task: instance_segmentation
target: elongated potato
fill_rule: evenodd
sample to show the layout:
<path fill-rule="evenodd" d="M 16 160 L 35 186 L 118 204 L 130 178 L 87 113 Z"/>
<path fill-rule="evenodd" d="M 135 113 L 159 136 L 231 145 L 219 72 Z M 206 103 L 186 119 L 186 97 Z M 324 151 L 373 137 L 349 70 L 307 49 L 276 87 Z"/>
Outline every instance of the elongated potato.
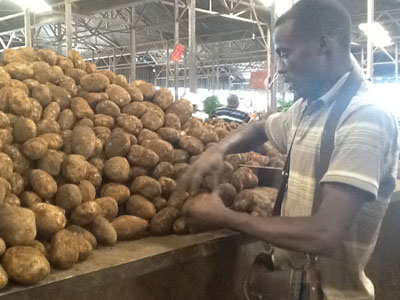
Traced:
<path fill-rule="evenodd" d="M 131 186 L 131 191 L 136 194 L 138 193 L 141 194 L 147 198 L 150 199 L 157 197 L 161 195 L 161 186 L 158 181 L 150 177 L 146 176 L 138 176 L 133 182 Z"/>
<path fill-rule="evenodd" d="M 151 202 L 143 196 L 141 195 L 132 195 L 128 200 L 126 204 L 126 208 L 128 213 L 130 214 L 146 220 L 151 220 L 152 217 L 156 214 L 156 210 L 152 202 Z"/>
<path fill-rule="evenodd" d="M 59 230 L 52 238 L 49 253 L 49 258 L 50 262 L 55 268 L 62 269 L 68 269 L 78 262 L 79 258 L 79 249 L 78 242 L 75 235 L 71 232 L 66 230 Z"/>
<path fill-rule="evenodd" d="M 128 155 L 128 159 L 130 163 L 134 166 L 140 167 L 149 168 L 156 166 L 159 161 L 159 156 L 153 151 L 139 145 L 132 145 L 130 148 Z"/>
<path fill-rule="evenodd" d="M 50 204 L 44 203 L 38 203 L 32 206 L 32 211 L 34 212 L 38 234 L 41 237 L 47 240 L 51 239 L 52 235 L 58 231 L 64 229 L 67 221 L 63 210 L 56 206 Z"/>
<path fill-rule="evenodd" d="M 82 197 L 81 192 L 78 186 L 74 184 L 65 184 L 60 186 L 55 196 L 55 203 L 60 207 L 65 210 L 66 214 L 69 215 L 76 207 L 82 203 Z"/>
<path fill-rule="evenodd" d="M 145 232 L 148 226 L 148 222 L 145 220 L 138 217 L 132 216 L 120 216 L 112 221 L 111 225 L 115 228 L 117 235 L 117 240 L 130 240 L 138 238 Z"/>
<path fill-rule="evenodd" d="M 57 184 L 53 178 L 47 173 L 41 170 L 37 169 L 34 169 L 30 174 L 30 182 L 33 189 L 35 193 L 41 197 L 43 199 L 49 199 L 53 197 L 56 193 L 57 191 Z"/>
<path fill-rule="evenodd" d="M 5 287 L 8 283 L 8 276 L 2 265 L 0 265 L 0 290 Z"/>
<path fill-rule="evenodd" d="M 151 220 L 149 228 L 151 233 L 155 235 L 165 235 L 171 233 L 175 222 L 178 219 L 179 215 L 179 210 L 173 207 L 166 207 L 158 212 Z"/>
<path fill-rule="evenodd" d="M 109 183 L 104 185 L 103 185 L 100 193 L 101 197 L 112 197 L 116 200 L 118 204 L 122 204 L 126 202 L 128 199 L 130 195 L 130 191 L 128 187 L 122 184 L 113 183 Z"/>
<path fill-rule="evenodd" d="M 111 246 L 116 244 L 117 240 L 117 233 L 115 229 L 112 225 L 107 219 L 102 216 L 98 215 L 100 216 L 95 217 L 93 221 L 90 225 L 90 229 L 96 238 L 98 242 L 99 243 L 103 245 Z"/>
<path fill-rule="evenodd" d="M 99 204 L 94 201 L 88 201 L 90 202 L 85 202 L 76 207 L 72 213 L 70 219 L 72 223 L 81 226 L 88 224 L 94 220 L 96 216 L 100 215 L 102 210 Z"/>
<path fill-rule="evenodd" d="M 100 214 L 104 217 L 110 222 L 117 216 L 118 212 L 118 205 L 116 200 L 112 197 L 104 197 L 100 198 L 97 198 L 94 202 L 98 203 L 101 208 L 101 212 Z"/>
<path fill-rule="evenodd" d="M 89 231 L 84 228 L 77 225 L 70 225 L 65 229 L 75 234 L 80 235 L 84 238 L 91 244 L 93 250 L 94 249 L 97 247 L 97 241 L 95 236 Z"/>

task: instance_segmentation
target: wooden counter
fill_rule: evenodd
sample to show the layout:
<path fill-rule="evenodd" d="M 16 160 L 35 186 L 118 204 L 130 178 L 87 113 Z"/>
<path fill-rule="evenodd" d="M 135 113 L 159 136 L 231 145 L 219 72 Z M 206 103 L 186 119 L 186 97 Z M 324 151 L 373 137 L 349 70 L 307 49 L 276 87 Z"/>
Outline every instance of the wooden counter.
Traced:
<path fill-rule="evenodd" d="M 264 249 L 264 245 L 246 236 L 224 230 L 213 232 L 183 236 L 149 237 L 135 241 L 119 242 L 115 247 L 99 247 L 87 261 L 77 264 L 70 270 L 60 271 L 53 269 L 50 275 L 38 285 L 25 287 L 13 284 L 6 287 L 0 294 L 0 300 L 93 300 L 135 300 L 139 299 L 148 300 L 218 300 L 243 299 L 242 291 L 244 278 L 255 255 Z"/>

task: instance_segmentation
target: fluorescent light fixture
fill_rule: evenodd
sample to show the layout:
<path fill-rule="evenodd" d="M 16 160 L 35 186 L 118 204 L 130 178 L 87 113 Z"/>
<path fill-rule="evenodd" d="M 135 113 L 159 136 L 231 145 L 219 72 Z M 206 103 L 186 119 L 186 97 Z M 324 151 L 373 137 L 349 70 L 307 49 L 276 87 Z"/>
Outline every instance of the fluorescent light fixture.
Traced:
<path fill-rule="evenodd" d="M 24 10 L 29 9 L 31 13 L 38 14 L 44 13 L 46 12 L 50 12 L 52 9 L 49 5 L 45 0 L 13 0 L 11 1 L 15 3 L 18 5 Z"/>
<path fill-rule="evenodd" d="M 377 22 L 372 22 L 374 23 L 363 23 L 359 24 L 359 28 L 362 32 L 363 31 L 366 36 L 371 38 L 373 44 L 380 47 L 385 47 L 390 45 L 393 44 L 393 43 L 389 34 L 381 24 Z"/>

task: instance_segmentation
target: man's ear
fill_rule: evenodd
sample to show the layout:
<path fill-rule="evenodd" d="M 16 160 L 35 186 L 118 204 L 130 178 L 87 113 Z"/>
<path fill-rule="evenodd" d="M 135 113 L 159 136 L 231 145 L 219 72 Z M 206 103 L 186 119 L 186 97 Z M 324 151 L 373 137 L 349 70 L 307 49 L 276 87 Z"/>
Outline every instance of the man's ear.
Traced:
<path fill-rule="evenodd" d="M 333 42 L 332 39 L 325 35 L 318 37 L 316 41 L 316 52 L 321 55 L 324 55 L 331 51 L 332 43 Z"/>

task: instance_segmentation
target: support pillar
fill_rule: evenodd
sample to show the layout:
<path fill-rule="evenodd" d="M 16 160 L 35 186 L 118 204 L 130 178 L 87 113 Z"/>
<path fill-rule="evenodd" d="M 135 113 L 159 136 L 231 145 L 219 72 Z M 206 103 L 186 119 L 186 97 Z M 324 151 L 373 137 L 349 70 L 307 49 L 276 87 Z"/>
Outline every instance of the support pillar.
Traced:
<path fill-rule="evenodd" d="M 58 23 L 57 26 L 57 38 L 58 42 L 57 47 L 57 54 L 62 55 L 62 27 L 61 23 Z"/>
<path fill-rule="evenodd" d="M 398 43 L 396 43 L 395 46 L 395 82 L 398 83 L 399 81 L 399 54 Z"/>
<path fill-rule="evenodd" d="M 68 55 L 68 53 L 72 48 L 72 8 L 70 0 L 65 0 L 65 16 L 66 36 L 66 55 Z"/>
<path fill-rule="evenodd" d="M 367 78 L 373 80 L 373 65 L 374 61 L 373 56 L 373 46 L 372 42 L 371 35 L 367 35 L 367 73 L 366 71 Z M 374 21 L 374 0 L 368 0 L 368 13 L 367 11 L 368 17 L 368 23 L 370 27 Z"/>
<path fill-rule="evenodd" d="M 175 20 L 174 29 L 174 42 L 175 48 L 179 42 L 179 0 L 175 0 L 174 7 L 174 22 Z M 178 83 L 179 77 L 179 63 L 177 62 L 176 61 L 174 66 L 175 70 L 174 76 L 175 92 L 175 100 L 179 99 L 178 98 L 178 91 L 179 81 Z"/>
<path fill-rule="evenodd" d="M 27 7 L 25 10 L 24 19 L 25 37 L 25 47 L 32 47 L 32 32 L 30 27 L 31 23 L 30 17 L 31 15 L 30 11 Z"/>
<path fill-rule="evenodd" d="M 130 22 L 130 48 L 131 52 L 130 67 L 130 81 L 132 81 L 136 80 L 136 28 L 134 25 L 135 17 L 136 19 L 135 12 L 135 7 L 133 6 L 131 7 Z"/>
<path fill-rule="evenodd" d="M 190 2 L 188 11 L 189 17 L 188 25 L 189 45 L 189 84 L 190 92 L 195 93 L 197 92 L 197 86 L 198 82 L 197 75 L 197 60 L 196 37 L 196 0 L 189 0 Z"/>
<path fill-rule="evenodd" d="M 113 67 L 113 72 L 116 73 L 116 50 L 114 47 L 112 52 L 113 54 L 113 63 L 112 67 L 113 65 L 112 69 Z"/>
<path fill-rule="evenodd" d="M 167 88 L 169 87 L 169 83 L 170 67 L 170 59 L 169 44 L 167 40 L 166 45 L 166 76 L 165 87 Z"/>

